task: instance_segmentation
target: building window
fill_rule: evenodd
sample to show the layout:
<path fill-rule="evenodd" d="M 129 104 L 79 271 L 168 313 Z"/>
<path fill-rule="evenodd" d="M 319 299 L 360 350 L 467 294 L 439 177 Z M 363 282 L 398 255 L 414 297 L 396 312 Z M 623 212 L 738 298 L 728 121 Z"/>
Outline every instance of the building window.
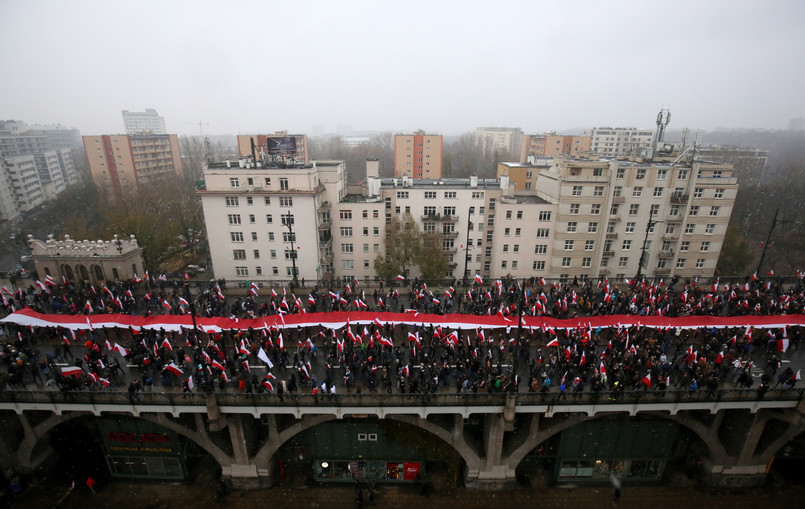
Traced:
<path fill-rule="evenodd" d="M 613 192 L 613 196 L 618 197 L 622 196 L 622 186 L 615 186 Z"/>
<path fill-rule="evenodd" d="M 272 224 L 273 222 L 272 214 L 267 214 L 266 216 L 266 220 L 267 224 Z"/>
<path fill-rule="evenodd" d="M 249 275 L 247 267 L 235 267 L 236 276 L 247 276 Z"/>
<path fill-rule="evenodd" d="M 699 249 L 703 252 L 705 252 L 709 251 L 710 247 L 710 242 L 708 241 L 706 241 L 701 243 L 701 248 Z"/>
<path fill-rule="evenodd" d="M 352 235 L 352 227 L 340 227 L 340 233 L 342 237 L 351 237 Z"/>
<path fill-rule="evenodd" d="M 714 191 L 714 198 L 722 198 L 725 190 L 723 188 L 719 188 Z"/>
<path fill-rule="evenodd" d="M 598 197 L 599 197 L 603 196 L 604 186 L 595 186 L 593 196 Z"/>
<path fill-rule="evenodd" d="M 270 258 L 272 259 L 276 259 L 277 256 L 276 251 L 277 250 L 271 249 L 270 252 Z"/>
<path fill-rule="evenodd" d="M 587 268 L 591 267 L 591 263 L 592 259 L 591 257 L 585 257 L 582 259 L 582 263 L 581 265 L 582 267 Z"/>
<path fill-rule="evenodd" d="M 363 244 L 363 249 L 364 253 L 368 253 L 369 251 L 369 245 L 370 244 L 367 243 Z"/>
<path fill-rule="evenodd" d="M 509 235 L 510 237 L 510 228 L 505 228 L 504 231 L 504 236 L 508 237 Z"/>
<path fill-rule="evenodd" d="M 710 210 L 710 216 L 717 216 L 719 215 L 720 207 L 718 206 L 712 206 Z"/>
<path fill-rule="evenodd" d="M 565 240 L 564 247 L 565 250 L 573 250 L 574 248 L 574 240 Z"/>
<path fill-rule="evenodd" d="M 705 234 L 712 234 L 714 233 L 715 225 L 716 224 L 707 224 L 705 228 Z"/>
<path fill-rule="evenodd" d="M 628 263 L 628 257 L 620 257 L 618 262 L 618 266 L 621 267 L 626 267 Z"/>
<path fill-rule="evenodd" d="M 444 198 L 447 199 L 455 199 L 457 195 L 455 191 L 446 191 L 444 194 Z"/>
<path fill-rule="evenodd" d="M 603 268 L 608 266 L 609 258 L 610 257 L 602 257 L 601 262 L 601 267 Z"/>
<path fill-rule="evenodd" d="M 625 233 L 634 233 L 636 223 L 634 222 L 627 222 L 626 225 L 625 229 Z"/>
<path fill-rule="evenodd" d="M 685 267 L 686 259 L 684 258 L 678 258 L 676 264 L 676 268 L 683 268 Z"/>
<path fill-rule="evenodd" d="M 686 169 L 679 169 L 677 175 L 677 179 L 680 180 L 686 180 L 688 177 L 688 170 Z"/>
<path fill-rule="evenodd" d="M 505 260 L 501 262 L 501 267 L 502 269 L 506 269 L 507 267 L 507 260 L 506 262 Z"/>
<path fill-rule="evenodd" d="M 639 180 L 645 179 L 646 173 L 646 169 L 644 168 L 639 168 L 641 169 L 637 169 L 635 178 Z"/>
<path fill-rule="evenodd" d="M 283 196 L 279 197 L 279 203 L 280 207 L 292 207 L 293 205 L 293 198 L 289 196 Z"/>
<path fill-rule="evenodd" d="M 662 197 L 664 188 L 662 187 L 654 187 L 653 196 L 656 197 Z"/>
<path fill-rule="evenodd" d="M 551 211 L 540 211 L 539 214 L 539 218 L 538 216 L 539 221 L 551 221 Z"/>
<path fill-rule="evenodd" d="M 228 217 L 228 221 L 230 225 L 240 225 L 241 223 L 241 216 L 238 214 L 229 214 Z"/>
<path fill-rule="evenodd" d="M 234 196 L 227 196 L 225 199 L 227 208 L 228 207 L 235 207 L 239 205 L 239 202 L 238 197 Z"/>
<path fill-rule="evenodd" d="M 588 233 L 596 233 L 598 224 L 597 222 L 589 222 L 588 225 Z"/>
<path fill-rule="evenodd" d="M 618 168 L 616 171 L 616 178 L 619 179 L 623 179 L 625 175 L 625 169 L 623 168 Z"/>
<path fill-rule="evenodd" d="M 545 244 L 536 244 L 534 253 L 538 255 L 543 255 L 547 253 L 547 245 Z"/>
<path fill-rule="evenodd" d="M 275 239 L 274 234 L 273 232 L 269 232 L 268 235 L 269 241 L 272 241 L 272 243 Z"/>
<path fill-rule="evenodd" d="M 572 196 L 581 196 L 583 187 L 581 186 L 573 186 L 572 191 Z"/>
<path fill-rule="evenodd" d="M 290 233 L 292 232 L 283 232 L 283 242 L 285 243 L 296 242 L 296 232 Z"/>
<path fill-rule="evenodd" d="M 342 269 L 346 270 L 350 270 L 354 269 L 354 260 L 342 260 Z"/>
<path fill-rule="evenodd" d="M 425 191 L 424 194 L 424 198 L 427 199 L 436 199 L 436 192 L 434 191 Z"/>
<path fill-rule="evenodd" d="M 671 224 L 670 225 L 666 225 L 665 233 L 669 235 L 673 235 L 675 232 L 675 225 Z"/>
<path fill-rule="evenodd" d="M 259 241 L 258 240 L 258 236 L 257 232 L 251 232 L 251 237 L 253 242 Z"/>
<path fill-rule="evenodd" d="M 570 233 L 575 233 L 577 230 L 577 222 L 573 221 L 574 222 L 568 222 L 567 227 L 567 232 Z"/>
<path fill-rule="evenodd" d="M 705 260 L 704 258 L 698 258 L 696 264 L 696 268 L 704 268 Z"/>
<path fill-rule="evenodd" d="M 693 195 L 693 198 L 702 198 L 703 194 L 703 188 L 695 188 Z"/>
<path fill-rule="evenodd" d="M 544 270 L 545 266 L 545 261 L 534 261 L 532 267 L 533 270 Z"/>
<path fill-rule="evenodd" d="M 233 188 L 238 188 L 239 186 L 239 178 L 235 177 L 231 177 L 233 178 L 230 178 L 230 186 Z"/>
<path fill-rule="evenodd" d="M 249 214 L 249 220 L 250 224 L 254 224 L 256 221 L 255 215 L 253 214 Z"/>
<path fill-rule="evenodd" d="M 249 196 L 247 196 L 247 205 L 251 206 L 252 204 L 253 206 L 253 197 Z"/>
<path fill-rule="evenodd" d="M 476 192 L 472 192 L 472 199 L 483 199 L 484 195 L 484 193 L 483 192 L 475 191 Z"/>
<path fill-rule="evenodd" d="M 508 244 L 504 244 L 503 247 L 503 252 L 506 253 L 509 251 L 509 246 Z"/>
<path fill-rule="evenodd" d="M 256 274 L 257 275 L 259 276 L 262 275 L 262 267 L 259 267 L 259 266 L 255 268 Z"/>
<path fill-rule="evenodd" d="M 522 220 L 523 218 L 523 212 L 522 210 L 518 210 L 517 212 L 516 219 L 518 220 Z"/>
<path fill-rule="evenodd" d="M 253 251 L 253 255 L 254 259 L 259 259 L 260 257 L 260 253 L 258 249 L 254 249 Z"/>
<path fill-rule="evenodd" d="M 548 238 L 549 236 L 549 232 L 550 230 L 546 228 L 538 228 L 536 232 L 536 237 L 539 238 Z"/>
<path fill-rule="evenodd" d="M 374 236 L 378 236 L 379 234 L 379 227 L 373 227 L 373 234 Z"/>
<path fill-rule="evenodd" d="M 603 176 L 603 168 L 594 168 L 593 171 L 593 176 Z M 577 145 L 579 143 L 577 139 L 576 142 Z"/>
<path fill-rule="evenodd" d="M 353 244 L 349 243 L 344 243 L 342 244 L 341 245 L 341 253 L 353 253 L 354 251 Z"/>
<path fill-rule="evenodd" d="M 593 240 L 586 240 L 585 243 L 585 250 L 588 251 L 592 251 L 594 248 L 595 241 Z"/>
<path fill-rule="evenodd" d="M 685 228 L 685 234 L 693 234 L 695 231 L 695 224 L 687 224 Z"/>
<path fill-rule="evenodd" d="M 660 206 L 659 204 L 652 204 L 650 207 L 650 215 L 651 215 L 655 216 L 659 214 L 659 210 Z"/>
<path fill-rule="evenodd" d="M 572 215 L 576 215 L 579 214 L 580 204 L 571 204 L 569 213 Z"/>
<path fill-rule="evenodd" d="M 667 170 L 665 169 L 661 169 L 657 170 L 657 179 L 662 180 L 663 180 L 667 179 Z"/>
<path fill-rule="evenodd" d="M 350 210 L 340 210 L 339 213 L 339 218 L 342 220 L 351 220 L 352 218 L 352 211 Z"/>
<path fill-rule="evenodd" d="M 452 216 L 456 215 L 456 207 L 454 206 L 447 206 L 443 207 L 443 212 L 445 216 Z"/>
<path fill-rule="evenodd" d="M 632 240 L 623 240 L 622 245 L 622 249 L 623 251 L 627 251 L 631 249 Z"/>
<path fill-rule="evenodd" d="M 231 240 L 233 242 L 242 242 L 244 241 L 244 237 L 242 232 L 230 232 Z"/>
<path fill-rule="evenodd" d="M 271 201 L 269 196 L 265 196 L 264 199 L 264 203 L 266 206 L 270 206 L 271 205 Z"/>
<path fill-rule="evenodd" d="M 671 205 L 669 213 L 670 216 L 678 216 L 680 208 L 679 205 Z"/>
<path fill-rule="evenodd" d="M 289 189 L 288 180 L 287 178 L 280 178 L 280 190 L 287 190 Z"/>
<path fill-rule="evenodd" d="M 408 199 L 409 197 L 409 192 L 407 191 L 397 191 L 396 195 L 397 199 Z"/>
<path fill-rule="evenodd" d="M 633 190 L 633 197 L 641 197 L 642 195 L 642 187 L 634 187 Z"/>
<path fill-rule="evenodd" d="M 506 218 L 508 220 L 512 219 L 512 211 L 510 210 L 508 211 L 506 211 L 505 219 Z"/>
<path fill-rule="evenodd" d="M 519 244 L 515 244 L 514 246 L 513 244 L 513 252 L 515 253 L 519 253 Z"/>
<path fill-rule="evenodd" d="M 363 227 L 363 236 L 368 236 L 369 234 L 369 228 L 367 227 Z"/>
<path fill-rule="evenodd" d="M 270 187 L 271 185 L 271 179 L 270 177 L 266 177 L 264 180 L 265 185 L 266 187 Z"/>
<path fill-rule="evenodd" d="M 565 268 L 570 267 L 571 267 L 571 257 L 563 257 L 561 261 L 561 266 Z"/>

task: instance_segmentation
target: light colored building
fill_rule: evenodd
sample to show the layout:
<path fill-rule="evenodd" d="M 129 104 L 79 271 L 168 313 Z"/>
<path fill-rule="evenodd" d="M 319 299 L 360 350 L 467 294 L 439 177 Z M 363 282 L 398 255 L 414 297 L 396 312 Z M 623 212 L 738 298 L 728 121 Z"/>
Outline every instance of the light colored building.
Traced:
<path fill-rule="evenodd" d="M 412 134 L 399 134 L 394 136 L 394 143 L 395 177 L 405 176 L 416 179 L 439 179 L 442 175 L 443 135 L 427 134 L 423 131 L 416 131 Z"/>
<path fill-rule="evenodd" d="M 158 182 L 162 179 L 179 177 L 183 175 L 178 138 L 174 133 L 169 135 L 100 135 L 83 137 L 86 154 L 91 177 L 96 186 L 102 193 L 115 196 L 119 201 L 122 197 L 135 195 L 139 192 L 141 186 Z"/>
<path fill-rule="evenodd" d="M 168 134 L 164 118 L 158 114 L 156 110 L 152 108 L 148 108 L 141 112 L 122 110 L 122 115 L 125 133 L 129 135 L 142 134 L 147 134 L 164 135 Z"/>
<path fill-rule="evenodd" d="M 81 281 L 96 284 L 104 284 L 108 280 L 131 280 L 143 275 L 145 271 L 142 260 L 142 250 L 133 234 L 128 238 L 121 238 L 116 235 L 110 240 L 78 241 L 71 239 L 69 235 L 65 235 L 63 240 L 55 240 L 51 234 L 46 241 L 35 239 L 29 234 L 27 239 L 31 252 L 31 256 L 42 283 L 48 275 L 53 279 L 55 284 L 62 284 L 64 277 L 71 285 Z"/>
<path fill-rule="evenodd" d="M 646 163 L 638 158 L 631 160 L 606 160 L 557 158 L 552 168 L 540 171 L 537 183 L 537 195 L 558 205 L 550 273 L 561 278 L 612 277 L 620 279 L 637 275 L 645 240 L 646 255 L 641 273 L 648 276 L 708 277 L 713 276 L 737 192 L 737 183 L 730 165 L 697 161 L 672 164 L 674 156 Z"/>
<path fill-rule="evenodd" d="M 591 136 L 565 135 L 561 135 L 552 132 L 535 135 L 521 135 L 520 162 L 526 163 L 536 158 L 564 155 L 575 157 L 580 157 L 587 154 L 590 150 L 591 146 Z"/>
<path fill-rule="evenodd" d="M 32 210 L 45 202 L 45 193 L 33 155 L 21 155 L 10 157 L 0 157 L 0 162 L 8 190 L 4 192 L 4 202 L 3 207 L 4 215 L 1 219 L 16 223 L 20 219 L 22 214 Z"/>
<path fill-rule="evenodd" d="M 645 155 L 650 148 L 655 134 L 652 130 L 645 129 L 600 127 L 584 132 L 591 137 L 591 143 L 590 150 L 600 155 L 612 157 L 622 155 L 631 155 L 638 156 Z"/>
<path fill-rule="evenodd" d="M 280 168 L 257 165 L 244 159 L 233 163 L 211 164 L 204 172 L 205 181 L 200 193 L 210 247 L 210 254 L 216 277 L 225 279 L 241 286 L 247 286 L 251 280 L 268 280 L 290 282 L 294 276 L 293 268 L 295 264 L 297 279 L 318 280 L 332 274 L 332 248 L 331 229 L 333 208 L 346 193 L 344 162 L 337 161 L 317 161 L 311 164 Z"/>
<path fill-rule="evenodd" d="M 497 178 L 508 177 L 515 191 L 526 191 L 535 189 L 536 180 L 540 167 L 546 167 L 545 163 L 539 166 L 528 163 L 506 162 L 499 162 L 497 169 Z M 548 167 L 552 162 L 552 158 L 546 159 Z"/>
<path fill-rule="evenodd" d="M 473 137 L 476 146 L 480 146 L 484 155 L 496 152 L 503 154 L 510 154 L 515 155 L 520 152 L 520 147 L 522 132 L 521 128 L 491 127 L 479 127 L 474 130 Z"/>
<path fill-rule="evenodd" d="M 265 134 L 261 135 L 253 134 L 237 135 L 237 141 L 239 158 L 247 158 L 252 157 L 252 140 L 254 144 L 254 155 L 257 160 L 270 160 L 280 165 L 286 164 L 293 165 L 300 164 L 305 165 L 310 163 L 307 134 L 290 134 L 286 131 L 276 131 L 272 134 Z"/>
<path fill-rule="evenodd" d="M 20 121 L 0 121 L 0 151 L 7 157 L 27 155 L 34 155 L 42 184 L 49 187 L 49 194 L 48 199 L 62 192 L 66 186 L 78 182 L 78 176 L 73 159 L 72 151 L 81 148 L 81 141 L 80 134 L 77 129 L 68 129 L 61 126 L 30 126 Z M 55 163 L 58 167 L 54 166 L 53 154 L 48 151 L 55 151 L 57 159 Z"/>

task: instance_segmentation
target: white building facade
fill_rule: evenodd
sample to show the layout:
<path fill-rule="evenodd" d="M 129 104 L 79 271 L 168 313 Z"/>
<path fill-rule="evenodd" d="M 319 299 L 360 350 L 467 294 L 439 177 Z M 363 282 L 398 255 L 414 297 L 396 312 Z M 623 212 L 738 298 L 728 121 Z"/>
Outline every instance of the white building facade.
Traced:
<path fill-rule="evenodd" d="M 591 144 L 590 148 L 591 152 L 606 156 L 632 155 L 636 156 L 641 155 L 650 148 L 654 135 L 654 131 L 646 129 L 600 127 L 585 132 L 584 134 L 591 137 Z"/>
<path fill-rule="evenodd" d="M 142 112 L 122 110 L 122 117 L 126 134 L 133 135 L 140 133 L 146 133 L 162 135 L 168 134 L 164 118 L 158 114 L 156 110 L 152 108 L 147 108 Z"/>

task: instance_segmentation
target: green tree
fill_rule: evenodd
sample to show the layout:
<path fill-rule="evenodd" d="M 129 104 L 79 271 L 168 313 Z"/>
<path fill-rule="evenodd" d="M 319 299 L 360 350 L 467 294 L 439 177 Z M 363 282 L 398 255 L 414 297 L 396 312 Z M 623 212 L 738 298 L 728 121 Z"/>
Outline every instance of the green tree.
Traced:
<path fill-rule="evenodd" d="M 428 281 L 436 281 L 444 278 L 445 274 L 449 267 L 449 262 L 446 254 L 442 248 L 442 236 L 435 233 L 423 233 L 421 243 L 422 249 L 418 260 L 422 278 Z"/>
<path fill-rule="evenodd" d="M 734 226 L 727 229 L 716 269 L 716 274 L 726 276 L 741 275 L 746 273 L 747 266 L 753 261 L 754 256 L 750 250 L 748 241 L 739 234 L 738 229 Z"/>
<path fill-rule="evenodd" d="M 413 217 L 409 214 L 405 214 L 401 220 L 393 215 L 386 228 L 385 247 L 385 255 L 379 254 L 374 262 L 374 267 L 378 276 L 384 279 L 393 278 L 399 274 L 407 276 L 408 269 L 415 264 L 422 251 L 422 236 Z"/>

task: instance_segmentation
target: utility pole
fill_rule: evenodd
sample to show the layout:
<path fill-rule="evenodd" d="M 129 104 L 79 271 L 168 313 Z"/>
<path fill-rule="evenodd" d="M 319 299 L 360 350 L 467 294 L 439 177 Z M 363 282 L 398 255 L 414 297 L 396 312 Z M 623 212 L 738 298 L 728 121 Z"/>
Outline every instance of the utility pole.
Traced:
<path fill-rule="evenodd" d="M 295 237 L 292 226 L 293 219 L 293 215 L 289 212 L 287 215 L 283 216 L 284 224 L 289 230 L 289 239 L 291 246 L 291 255 L 292 267 L 293 275 L 291 283 L 291 293 L 294 294 L 294 288 L 297 284 L 297 269 L 295 261 L 296 259 L 296 250 L 294 245 L 294 241 Z"/>
<path fill-rule="evenodd" d="M 779 213 L 779 208 L 777 208 L 774 216 L 773 221 L 768 233 L 766 241 L 763 246 L 763 250 L 756 270 L 756 274 L 760 274 L 761 267 L 765 257 L 766 252 L 769 246 L 769 244 L 774 228 L 778 225 L 784 223 L 784 221 L 776 221 Z"/>

